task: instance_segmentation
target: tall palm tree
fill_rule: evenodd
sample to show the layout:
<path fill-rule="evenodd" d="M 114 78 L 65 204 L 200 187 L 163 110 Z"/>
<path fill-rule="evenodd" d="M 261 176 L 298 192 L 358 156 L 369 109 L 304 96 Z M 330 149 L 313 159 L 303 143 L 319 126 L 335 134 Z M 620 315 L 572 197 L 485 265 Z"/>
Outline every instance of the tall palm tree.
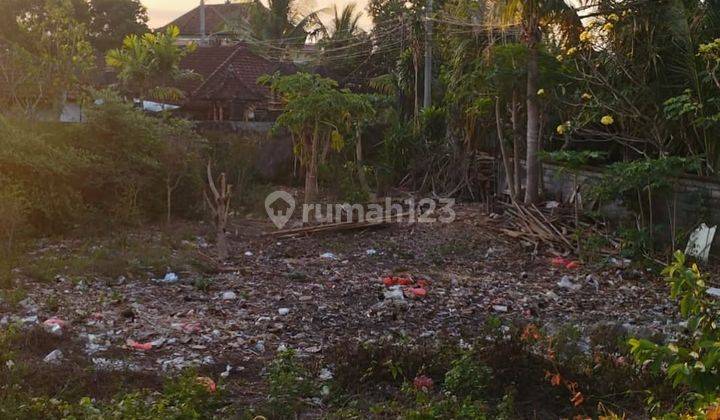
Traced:
<path fill-rule="evenodd" d="M 274 47 L 282 48 L 291 47 L 300 47 L 306 43 L 309 37 L 315 34 L 319 29 L 319 19 L 316 12 L 312 12 L 303 16 L 298 9 L 299 0 L 267 0 L 267 7 L 259 0 L 254 0 L 254 7 L 249 20 L 250 31 L 255 40 L 264 41 L 272 41 Z"/>
<path fill-rule="evenodd" d="M 329 26 L 326 30 L 327 34 L 327 39 L 333 41 L 338 41 L 347 40 L 352 38 L 359 34 L 362 30 L 360 27 L 359 22 L 362 16 L 361 12 L 357 12 L 357 5 L 354 3 L 349 3 L 340 10 L 337 5 L 334 5 L 334 14 L 333 19 Z"/>
<path fill-rule="evenodd" d="M 351 3 L 340 9 L 335 5 L 332 21 L 321 28 L 321 39 L 319 44 L 322 49 L 322 60 L 327 72 L 335 78 L 344 82 L 352 76 L 363 70 L 361 64 L 372 54 L 372 46 L 369 36 L 360 26 L 360 20 L 363 14 L 357 10 L 356 4 Z"/>
<path fill-rule="evenodd" d="M 498 0 L 496 3 L 501 19 L 504 23 L 519 24 L 522 28 L 523 34 L 522 38 L 528 49 L 527 72 L 527 144 L 526 167 L 527 173 L 525 199 L 525 203 L 535 203 L 539 197 L 539 140 L 540 108 L 538 99 L 539 81 L 540 76 L 539 65 L 540 46 L 543 36 L 543 29 L 552 28 L 553 34 L 560 33 L 567 28 L 576 28 L 581 24 L 576 11 L 563 0 Z"/>

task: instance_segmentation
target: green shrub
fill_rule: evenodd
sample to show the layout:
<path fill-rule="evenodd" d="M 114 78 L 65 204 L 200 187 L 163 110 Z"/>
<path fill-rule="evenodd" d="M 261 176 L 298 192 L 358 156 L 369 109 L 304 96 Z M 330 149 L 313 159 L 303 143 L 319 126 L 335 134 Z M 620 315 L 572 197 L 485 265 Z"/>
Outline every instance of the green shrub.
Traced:
<path fill-rule="evenodd" d="M 275 360 L 270 364 L 268 381 L 270 386 L 268 399 L 270 404 L 269 408 L 274 416 L 281 418 L 286 418 L 298 413 L 301 409 L 303 405 L 301 398 L 308 396 L 312 393 L 314 387 L 307 371 L 297 362 L 294 350 L 287 350 L 279 353 Z"/>
<path fill-rule="evenodd" d="M 664 270 L 663 274 L 670 286 L 671 297 L 679 302 L 680 315 L 687 321 L 688 336 L 680 341 L 663 344 L 659 344 L 643 339 L 629 339 L 632 354 L 637 362 L 648 367 L 657 374 L 662 375 L 676 387 L 681 388 L 686 399 L 694 403 L 697 408 L 716 402 L 720 393 L 720 377 L 717 373 L 720 368 L 720 332 L 718 328 L 720 304 L 716 299 L 707 295 L 707 275 L 702 274 L 696 264 L 687 267 L 685 255 L 679 251 L 675 253 L 675 261 Z"/>
<path fill-rule="evenodd" d="M 444 383 L 444 390 L 454 396 L 461 400 L 468 398 L 475 400 L 482 400 L 485 396 L 485 392 L 490 382 L 492 375 L 492 371 L 486 366 L 479 363 L 473 358 L 471 354 L 465 354 L 459 358 L 453 361 L 451 365 L 451 369 L 446 373 Z"/>

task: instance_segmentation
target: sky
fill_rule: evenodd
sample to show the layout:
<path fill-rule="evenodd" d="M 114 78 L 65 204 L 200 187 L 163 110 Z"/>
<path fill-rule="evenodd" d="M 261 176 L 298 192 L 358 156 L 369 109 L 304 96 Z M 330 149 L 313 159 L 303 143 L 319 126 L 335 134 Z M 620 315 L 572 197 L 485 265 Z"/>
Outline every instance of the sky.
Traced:
<path fill-rule="evenodd" d="M 151 28 L 155 28 L 163 26 L 188 11 L 199 5 L 200 0 L 142 0 L 142 2 L 148 9 L 150 20 L 149 24 Z M 339 8 L 343 7 L 345 4 L 353 2 L 357 4 L 364 12 L 369 0 L 297 0 L 300 7 L 307 11 L 318 10 L 326 10 L 325 17 L 330 16 L 332 5 L 337 4 Z M 206 0 L 206 4 L 224 3 L 224 0 Z M 369 25 L 369 19 L 365 18 L 363 22 L 364 27 Z"/>

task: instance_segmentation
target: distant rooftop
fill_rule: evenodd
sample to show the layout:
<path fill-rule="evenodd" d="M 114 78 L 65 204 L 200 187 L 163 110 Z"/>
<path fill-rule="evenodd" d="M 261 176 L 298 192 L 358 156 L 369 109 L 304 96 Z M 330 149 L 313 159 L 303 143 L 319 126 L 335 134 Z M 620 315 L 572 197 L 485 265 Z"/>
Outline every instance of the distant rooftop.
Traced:
<path fill-rule="evenodd" d="M 206 24 L 206 35 L 210 35 L 223 32 L 226 28 L 226 23 L 240 18 L 249 19 L 254 3 L 247 2 L 243 3 L 209 4 L 205 6 Z M 177 26 L 180 30 L 181 36 L 190 36 L 194 37 L 202 35 L 200 21 L 200 6 L 198 6 L 163 27 L 158 29 L 161 31 L 172 25 Z"/>

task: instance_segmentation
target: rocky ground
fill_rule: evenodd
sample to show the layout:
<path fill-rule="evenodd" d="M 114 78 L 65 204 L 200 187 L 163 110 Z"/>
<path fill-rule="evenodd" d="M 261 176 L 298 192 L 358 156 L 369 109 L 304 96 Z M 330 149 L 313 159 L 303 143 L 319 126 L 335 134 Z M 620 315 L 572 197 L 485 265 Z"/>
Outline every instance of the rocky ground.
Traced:
<path fill-rule="evenodd" d="M 23 282 L 26 294 L 14 304 L 4 300 L 0 323 L 38 324 L 75 345 L 47 357 L 46 363 L 61 363 L 67 352 L 84 352 L 99 369 L 165 372 L 196 365 L 210 366 L 224 377 L 257 371 L 282 348 L 296 348 L 300 356 L 331 366 L 328 350 L 340 343 L 351 341 L 371 342 L 389 336 L 406 340 L 435 337 L 451 341 L 472 340 L 488 317 L 523 319 L 552 329 L 571 324 L 586 336 L 598 329 L 620 327 L 638 334 L 673 333 L 677 328 L 675 305 L 668 300 L 666 284 L 647 273 L 606 263 L 569 269 L 551 264 L 553 255 L 534 255 L 518 241 L 500 236 L 487 228 L 478 207 L 462 206 L 459 219 L 452 224 L 400 225 L 384 228 L 281 240 L 263 235 L 275 228 L 262 220 L 244 220 L 235 222 L 230 265 L 238 268 L 237 272 L 215 275 L 201 273 L 185 260 L 197 252 L 213 253 L 202 233 L 208 228 L 201 225 L 185 228 L 184 239 L 164 240 L 162 234 L 150 230 L 134 232 L 127 237 L 149 246 L 166 247 L 167 265 L 164 270 L 100 278 L 67 275 L 74 269 L 61 264 L 41 281 L 29 275 L 34 264 L 46 264 L 60 253 L 75 254 L 78 241 L 46 242 L 33 256 L 34 263 L 13 272 Z M 382 279 L 387 275 L 404 276 L 425 287 L 426 296 L 416 296 L 407 286 L 386 287 Z M 96 251 L 108 246 L 101 236 L 81 252 Z M 87 271 L 94 271 L 91 259 Z"/>

